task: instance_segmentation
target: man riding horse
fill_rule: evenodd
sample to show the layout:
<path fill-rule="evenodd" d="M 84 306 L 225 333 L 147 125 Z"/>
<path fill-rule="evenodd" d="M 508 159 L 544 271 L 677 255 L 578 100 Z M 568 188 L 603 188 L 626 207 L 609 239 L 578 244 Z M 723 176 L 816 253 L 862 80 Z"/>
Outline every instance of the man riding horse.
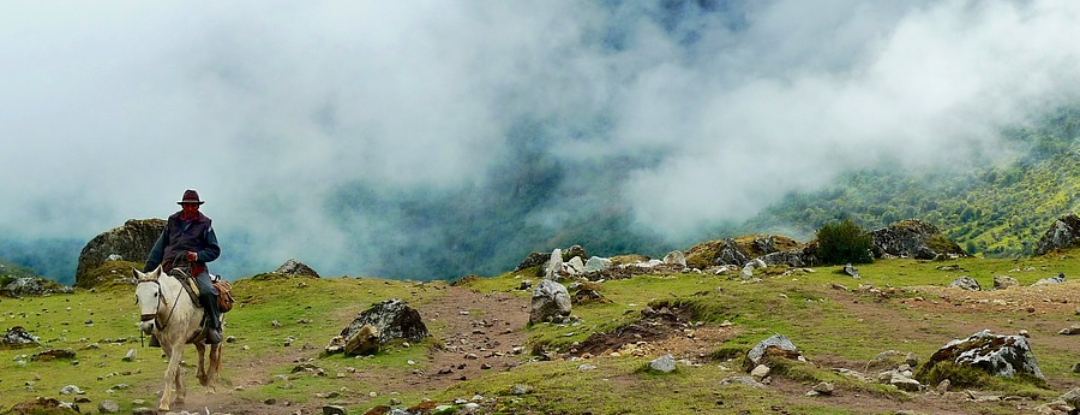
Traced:
<path fill-rule="evenodd" d="M 205 202 L 200 200 L 196 190 L 187 189 L 178 203 L 183 209 L 169 217 L 165 228 L 155 244 L 142 271 L 151 272 L 160 265 L 166 273 L 177 267 L 189 267 L 190 275 L 194 276 L 200 293 L 200 302 L 204 310 L 203 328 L 206 332 L 205 344 L 219 344 L 222 340 L 222 331 L 217 298 L 219 294 L 213 284 L 206 264 L 218 258 L 221 252 L 211 219 L 199 212 L 199 207 Z M 156 338 L 151 337 L 151 346 L 155 346 Z"/>

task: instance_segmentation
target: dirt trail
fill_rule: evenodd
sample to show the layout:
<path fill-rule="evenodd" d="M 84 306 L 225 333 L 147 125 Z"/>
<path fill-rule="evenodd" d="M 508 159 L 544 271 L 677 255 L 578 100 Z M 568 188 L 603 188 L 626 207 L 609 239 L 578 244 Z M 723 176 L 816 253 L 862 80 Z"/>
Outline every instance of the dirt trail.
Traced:
<path fill-rule="evenodd" d="M 528 320 L 528 301 L 505 293 L 480 294 L 465 288 L 449 286 L 444 294 L 416 307 L 427 325 L 441 328 L 432 334 L 444 347 L 431 350 L 428 355 L 427 370 L 409 373 L 382 371 L 359 371 L 348 374 L 351 380 L 378 383 L 386 391 L 442 390 L 457 382 L 479 378 L 484 371 L 507 371 L 524 359 L 523 345 L 527 337 L 522 330 Z M 209 394 L 195 382 L 193 375 L 186 377 L 188 388 L 187 402 L 172 409 L 203 412 L 206 407 L 213 413 L 284 415 L 322 413 L 322 407 L 330 402 L 344 402 L 363 407 L 371 400 L 359 395 L 353 399 L 322 399 L 314 397 L 305 403 L 274 402 L 270 404 L 244 399 L 235 388 L 264 385 L 274 377 L 270 371 L 298 364 L 296 354 L 283 353 L 257 362 L 225 362 L 225 370 L 231 385 L 222 386 L 217 394 Z M 317 355 L 318 351 L 308 350 L 305 355 Z"/>

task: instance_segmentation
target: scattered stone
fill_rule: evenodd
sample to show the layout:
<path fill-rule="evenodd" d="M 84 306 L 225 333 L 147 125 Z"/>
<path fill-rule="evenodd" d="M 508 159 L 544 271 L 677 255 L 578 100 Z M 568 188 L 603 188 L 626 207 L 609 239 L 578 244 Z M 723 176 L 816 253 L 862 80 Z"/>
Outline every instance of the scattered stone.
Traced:
<path fill-rule="evenodd" d="M 71 350 L 65 350 L 56 349 L 52 350 L 44 351 L 31 356 L 30 357 L 30 361 L 50 361 L 58 359 L 73 359 L 77 356 L 75 352 Z"/>
<path fill-rule="evenodd" d="M 1059 273 L 1056 277 L 1041 279 L 1034 284 L 1035 286 L 1044 285 L 1050 285 L 1063 283 L 1066 281 L 1064 273 Z"/>
<path fill-rule="evenodd" d="M 951 389 L 951 382 L 949 379 L 945 379 L 939 383 L 935 389 L 937 392 L 943 394 L 950 391 Z"/>
<path fill-rule="evenodd" d="M 676 363 L 672 355 L 668 354 L 660 357 L 651 361 L 649 365 L 651 370 L 663 373 L 670 373 L 676 371 Z"/>
<path fill-rule="evenodd" d="M 686 259 L 684 255 L 681 251 L 676 250 L 671 252 L 666 255 L 663 259 L 664 264 L 680 268 L 684 268 L 687 267 L 687 263 Z"/>
<path fill-rule="evenodd" d="M 60 391 L 61 396 L 62 395 L 83 394 L 84 392 L 80 390 L 77 386 L 73 385 L 66 385 L 68 386 L 64 386 Z"/>
<path fill-rule="evenodd" d="M 762 365 L 758 365 L 752 370 L 750 374 L 754 379 L 761 380 L 768 376 L 771 370 L 768 366 Z"/>
<path fill-rule="evenodd" d="M 4 337 L 0 339 L 0 348 L 17 349 L 15 348 L 31 347 L 40 344 L 40 338 L 32 335 L 21 326 L 15 326 L 8 329 Z"/>
<path fill-rule="evenodd" d="M 973 278 L 967 276 L 963 276 L 954 280 L 950 283 L 950 287 L 958 288 L 969 291 L 981 291 L 981 287 L 977 280 Z"/>
<path fill-rule="evenodd" d="M 1014 278 L 1010 276 L 1004 275 L 999 275 L 994 277 L 994 290 L 1001 290 L 1009 288 L 1009 287 L 1018 286 L 1019 282 Z"/>
<path fill-rule="evenodd" d="M 157 415 L 157 411 L 153 409 L 146 407 L 140 407 L 133 409 L 132 415 Z"/>
<path fill-rule="evenodd" d="M 517 384 L 519 385 L 514 385 L 511 389 L 511 394 L 515 396 L 519 396 L 527 394 L 532 390 L 528 385 Z"/>
<path fill-rule="evenodd" d="M 119 404 L 110 400 L 106 400 L 101 402 L 98 406 L 98 411 L 103 414 L 112 414 L 117 413 L 121 410 Z"/>
<path fill-rule="evenodd" d="M 346 415 L 346 410 L 344 407 L 336 405 L 327 405 L 322 407 L 323 415 Z"/>
<path fill-rule="evenodd" d="M 852 265 L 851 263 L 847 263 L 842 270 L 843 274 L 850 276 L 855 279 L 861 279 L 860 275 L 857 268 Z"/>
<path fill-rule="evenodd" d="M 795 360 L 801 360 L 802 358 L 795 345 L 789 339 L 782 335 L 778 334 L 766 339 L 760 342 L 747 353 L 748 365 L 748 370 L 757 366 L 770 349 L 775 350 L 769 354 L 773 353 Z"/>
<path fill-rule="evenodd" d="M 765 388 L 766 386 L 755 379 L 749 376 L 732 376 L 724 379 L 720 381 L 720 385 L 742 384 L 748 386 L 761 389 Z"/>
<path fill-rule="evenodd" d="M 814 386 L 813 391 L 819 394 L 828 396 L 833 394 L 835 390 L 834 384 L 829 382 L 821 382 Z"/>
<path fill-rule="evenodd" d="M 1080 334 L 1080 325 L 1076 324 L 1074 324 L 1067 328 L 1063 329 L 1058 332 L 1058 334 L 1065 335 L 1073 335 Z"/>
<path fill-rule="evenodd" d="M 131 362 L 135 361 L 136 355 L 136 350 L 134 349 L 129 349 L 129 350 L 126 354 L 121 360 L 127 362 Z"/>

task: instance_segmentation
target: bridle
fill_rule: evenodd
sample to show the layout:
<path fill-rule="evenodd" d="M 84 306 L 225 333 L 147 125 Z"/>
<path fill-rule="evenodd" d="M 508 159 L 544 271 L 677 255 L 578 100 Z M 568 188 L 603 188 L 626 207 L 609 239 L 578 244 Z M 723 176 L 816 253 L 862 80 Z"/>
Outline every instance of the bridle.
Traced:
<path fill-rule="evenodd" d="M 159 330 L 164 330 L 175 310 L 175 308 L 179 301 L 179 296 L 183 294 L 183 289 L 179 290 L 177 296 L 164 321 L 160 321 L 159 314 L 156 310 L 160 309 L 163 303 L 165 307 L 169 307 L 168 303 L 164 296 L 160 283 L 157 278 L 151 279 L 145 278 L 138 281 L 138 285 L 141 285 L 145 283 L 152 283 L 157 285 L 158 299 L 158 306 L 153 314 L 141 314 L 140 318 L 142 322 L 153 320 L 156 328 Z M 138 302 L 138 297 L 136 297 L 136 302 Z"/>

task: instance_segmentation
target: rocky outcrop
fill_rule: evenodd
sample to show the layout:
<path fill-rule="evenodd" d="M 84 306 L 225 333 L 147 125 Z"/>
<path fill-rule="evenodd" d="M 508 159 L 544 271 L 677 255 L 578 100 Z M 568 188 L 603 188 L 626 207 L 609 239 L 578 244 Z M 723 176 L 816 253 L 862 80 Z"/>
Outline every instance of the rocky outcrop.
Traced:
<path fill-rule="evenodd" d="M 165 228 L 167 221 L 160 219 L 149 219 L 145 220 L 129 220 L 123 225 L 98 235 L 89 241 L 80 253 L 75 278 L 76 286 L 88 288 L 96 285 L 102 281 L 94 281 L 89 278 L 90 271 L 104 264 L 111 255 L 117 255 L 129 261 L 142 262 L 147 258 L 157 239 Z"/>
<path fill-rule="evenodd" d="M 1036 245 L 1034 252 L 1035 255 L 1044 255 L 1056 249 L 1065 249 L 1073 247 L 1080 246 L 1080 217 L 1073 212 L 1058 219 L 1053 223 L 1040 239 Z"/>
<path fill-rule="evenodd" d="M 320 275 L 314 270 L 307 265 L 294 259 L 290 259 L 274 271 L 273 273 L 296 276 L 312 276 L 316 278 L 320 278 Z"/>
<path fill-rule="evenodd" d="M 806 259 L 803 245 L 787 237 L 771 235 L 748 235 L 736 238 L 732 238 L 709 241 L 691 247 L 685 254 L 687 266 L 699 269 L 703 269 L 713 266 L 728 265 L 738 267 L 744 267 L 749 261 L 760 258 L 770 265 L 786 265 L 800 267 L 809 263 Z"/>
<path fill-rule="evenodd" d="M 72 292 L 71 287 L 62 286 L 54 282 L 40 278 L 17 278 L 6 285 L 0 288 L 0 295 L 11 297 L 34 296 L 40 296 L 48 293 L 61 292 L 68 293 Z"/>
<path fill-rule="evenodd" d="M 937 227 L 929 223 L 917 220 L 905 220 L 871 232 L 872 245 L 871 250 L 875 258 L 900 257 L 930 260 L 940 256 L 955 257 L 964 257 L 969 256 L 960 246 L 946 238 Z"/>
<path fill-rule="evenodd" d="M 920 368 L 920 375 L 928 374 L 933 366 L 942 362 L 952 362 L 956 364 L 980 369 L 993 376 L 1012 378 L 1020 374 L 1028 374 L 1040 379 L 1044 379 L 1032 350 L 1024 337 L 1019 335 L 1007 336 L 991 334 L 988 329 L 964 339 L 951 341 L 932 355 L 925 365 Z"/>
<path fill-rule="evenodd" d="M 353 350 L 362 350 L 366 353 L 370 353 L 371 347 L 360 344 L 370 344 L 370 337 L 376 336 L 380 345 L 396 339 L 403 339 L 414 342 L 421 342 L 430 334 L 422 320 L 418 311 L 408 306 L 400 299 L 391 299 L 376 304 L 364 311 L 345 328 L 339 335 L 332 339 L 325 352 L 332 354 L 345 351 L 347 346 L 353 344 Z"/>

